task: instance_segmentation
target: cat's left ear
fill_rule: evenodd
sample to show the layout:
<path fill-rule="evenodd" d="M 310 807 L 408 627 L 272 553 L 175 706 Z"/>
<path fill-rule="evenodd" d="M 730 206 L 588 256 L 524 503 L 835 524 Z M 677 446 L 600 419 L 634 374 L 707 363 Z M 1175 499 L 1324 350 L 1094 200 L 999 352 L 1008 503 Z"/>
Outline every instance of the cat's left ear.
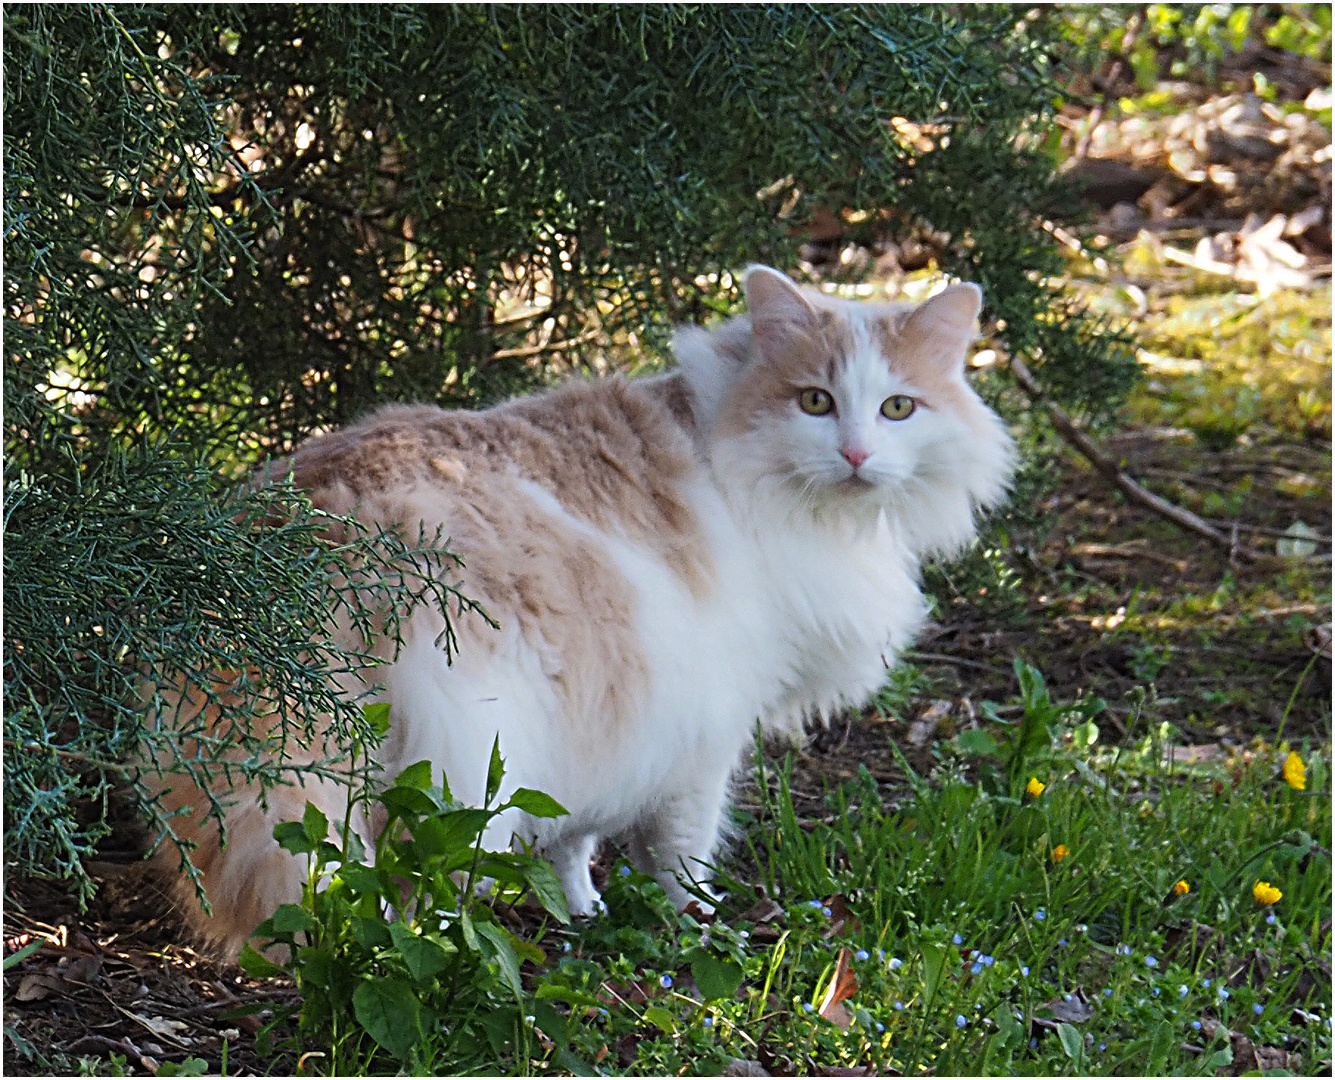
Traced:
<path fill-rule="evenodd" d="M 959 283 L 950 286 L 923 302 L 904 319 L 898 335 L 912 351 L 923 357 L 932 356 L 943 359 L 947 356 L 958 356 L 961 364 L 968 344 L 975 336 L 977 319 L 982 307 L 982 291 L 976 284 Z"/>
<path fill-rule="evenodd" d="M 787 340 L 795 334 L 811 334 L 817 323 L 817 315 L 811 304 L 794 283 L 787 276 L 772 268 L 757 264 L 748 267 L 744 285 L 750 319 L 755 340 L 763 353 Z"/>

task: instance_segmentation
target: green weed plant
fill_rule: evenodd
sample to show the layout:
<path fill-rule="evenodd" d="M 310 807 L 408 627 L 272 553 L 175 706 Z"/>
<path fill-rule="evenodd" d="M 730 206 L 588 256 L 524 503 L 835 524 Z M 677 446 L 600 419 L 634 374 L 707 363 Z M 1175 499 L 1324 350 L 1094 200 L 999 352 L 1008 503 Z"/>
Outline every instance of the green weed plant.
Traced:
<path fill-rule="evenodd" d="M 502 765 L 494 754 L 486 808 L 462 808 L 419 764 L 374 798 L 392 815 L 371 867 L 314 812 L 278 830 L 280 842 L 313 858 L 307 894 L 260 929 L 294 950 L 284 966 L 247 953 L 252 973 L 289 971 L 302 989 L 301 1045 L 330 1055 L 305 1059 L 306 1070 L 452 1070 L 511 1074 L 658 1075 L 718 1073 L 739 1059 L 798 1076 L 832 1068 L 875 1068 L 881 1073 L 1210 1075 L 1232 1062 L 1231 1031 L 1255 1046 L 1282 1048 L 1307 1070 L 1330 1058 L 1329 938 L 1321 930 L 1331 898 L 1328 749 L 1257 745 L 1224 760 L 1179 759 L 1171 727 L 1153 718 L 1151 697 L 1136 694 L 1125 738 L 1104 742 L 1099 699 L 1056 700 L 1037 669 L 1018 662 L 1019 712 L 984 704 L 978 725 L 943 743 L 927 776 L 898 759 L 910 789 L 894 798 L 866 770 L 827 797 L 827 812 L 815 820 L 798 815 L 790 788 L 790 765 L 760 768 L 761 812 L 740 823 L 751 869 L 719 872 L 730 898 L 715 915 L 693 905 L 677 913 L 655 880 L 618 863 L 603 892 L 608 916 L 569 924 L 551 871 L 526 855 L 486 853 L 479 842 L 487 823 L 508 806 L 557 812 L 543 796 L 518 792 L 493 809 Z M 540 948 L 509 933 L 473 889 L 478 875 L 492 876 L 508 897 L 528 887 L 553 917 Z"/>

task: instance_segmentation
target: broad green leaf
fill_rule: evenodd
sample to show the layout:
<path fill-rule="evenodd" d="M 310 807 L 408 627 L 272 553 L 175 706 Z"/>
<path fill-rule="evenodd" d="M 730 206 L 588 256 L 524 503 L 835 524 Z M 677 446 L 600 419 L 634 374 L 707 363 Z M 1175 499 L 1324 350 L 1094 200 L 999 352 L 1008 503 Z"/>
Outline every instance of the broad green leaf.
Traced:
<path fill-rule="evenodd" d="M 389 932 L 394 944 L 413 978 L 424 983 L 448 965 L 448 954 L 437 943 L 416 934 L 402 922 L 396 922 L 389 925 Z"/>
<path fill-rule="evenodd" d="M 332 959 L 328 949 L 307 946 L 299 950 L 297 964 L 301 981 L 323 989 L 328 989 Z"/>
<path fill-rule="evenodd" d="M 439 810 L 432 798 L 424 791 L 410 786 L 395 786 L 388 789 L 379 796 L 379 801 L 392 813 L 411 821 L 419 816 L 433 814 Z"/>
<path fill-rule="evenodd" d="M 933 1002 L 940 983 L 946 960 L 947 950 L 944 945 L 933 942 L 924 942 L 922 946 L 922 952 L 924 963 L 925 992 L 924 999 L 929 1005 Z"/>
<path fill-rule="evenodd" d="M 313 847 L 325 840 L 328 834 L 328 820 L 325 814 L 311 802 L 306 801 L 302 822 L 304 834 Z"/>
<path fill-rule="evenodd" d="M 1081 1062 L 1084 1054 L 1084 1043 L 1082 1035 L 1074 1026 L 1068 1023 L 1062 1022 L 1057 1025 L 1057 1033 L 1065 1054 L 1078 1066 Z"/>
<path fill-rule="evenodd" d="M 417 843 L 419 851 L 426 857 L 437 857 L 449 855 L 472 848 L 494 815 L 494 811 L 472 808 L 443 812 L 435 812 L 408 826 Z"/>
<path fill-rule="evenodd" d="M 568 815 L 569 811 L 547 793 L 523 787 L 516 789 L 501 809 L 515 807 L 532 816 L 542 818 L 553 818 Z"/>
<path fill-rule="evenodd" d="M 531 892 L 538 900 L 546 911 L 563 924 L 569 924 L 571 920 L 566 896 L 558 876 L 552 866 L 544 861 L 534 860 L 521 867 L 524 880 Z"/>
<path fill-rule="evenodd" d="M 273 829 L 273 836 L 280 846 L 294 854 L 303 854 L 313 852 L 316 846 L 307 836 L 303 822 L 287 821 L 276 824 Z"/>
<path fill-rule="evenodd" d="M 706 1000 L 731 999 L 742 982 L 744 972 L 741 965 L 733 960 L 711 952 L 703 948 L 694 948 L 686 953 L 686 959 L 690 962 L 693 979 Z"/>
<path fill-rule="evenodd" d="M 353 994 L 353 1008 L 358 1022 L 382 1047 L 401 1060 L 406 1059 L 419 1036 L 418 1023 L 420 1004 L 411 986 L 401 980 L 389 978 L 377 978 L 360 983 Z"/>
<path fill-rule="evenodd" d="M 388 927 L 382 918 L 354 917 L 350 923 L 350 930 L 354 939 L 365 948 L 370 949 L 387 946 L 392 943 Z"/>
<path fill-rule="evenodd" d="M 432 763 L 428 760 L 423 760 L 410 765 L 400 772 L 393 782 L 395 787 L 407 787 L 422 790 L 428 789 L 432 783 Z"/>
<path fill-rule="evenodd" d="M 484 921 L 476 921 L 474 925 L 477 935 L 489 941 L 494 948 L 493 957 L 497 962 L 506 981 L 514 994 L 517 1001 L 523 1001 L 523 991 L 520 978 L 519 963 L 512 942 L 512 935 L 496 924 Z"/>
<path fill-rule="evenodd" d="M 565 1020 L 552 1006 L 547 1000 L 536 1000 L 533 1004 L 531 1010 L 535 1026 L 550 1038 L 557 1047 L 562 1048 L 568 1046 L 569 1036 Z"/>
<path fill-rule="evenodd" d="M 660 1006 L 648 1006 L 643 1013 L 643 1019 L 658 1026 L 663 1032 L 670 1035 L 675 1033 L 677 1026 L 676 1021 L 672 1014 Z"/>
<path fill-rule="evenodd" d="M 382 737 L 388 732 L 390 723 L 390 704 L 386 702 L 368 703 L 362 707 L 363 719 L 378 737 Z"/>
<path fill-rule="evenodd" d="M 956 737 L 956 742 L 960 751 L 971 756 L 990 756 L 997 752 L 998 746 L 994 738 L 986 731 L 982 729 L 967 729 L 959 733 Z"/>
<path fill-rule="evenodd" d="M 378 894 L 381 890 L 381 882 L 374 869 L 359 862 L 343 863 L 337 874 L 338 878 L 345 882 L 352 892 L 360 894 L 374 893 Z"/>
<path fill-rule="evenodd" d="M 554 1055 L 554 1062 L 572 1075 L 578 1077 L 592 1077 L 602 1075 L 597 1069 L 565 1047 L 560 1047 Z"/>
<path fill-rule="evenodd" d="M 242 949 L 238 958 L 238 964 L 247 974 L 254 978 L 274 977 L 285 973 L 285 969 L 270 961 L 259 953 L 247 943 Z"/>
<path fill-rule="evenodd" d="M 316 922 L 312 915 L 299 905 L 293 904 L 282 904 L 270 919 L 270 924 L 275 932 L 285 934 L 311 930 L 316 926 Z"/>
<path fill-rule="evenodd" d="M 484 805 L 489 806 L 499 792 L 504 773 L 504 762 L 500 754 L 499 741 L 499 735 L 497 735 L 493 743 L 489 765 Z"/>

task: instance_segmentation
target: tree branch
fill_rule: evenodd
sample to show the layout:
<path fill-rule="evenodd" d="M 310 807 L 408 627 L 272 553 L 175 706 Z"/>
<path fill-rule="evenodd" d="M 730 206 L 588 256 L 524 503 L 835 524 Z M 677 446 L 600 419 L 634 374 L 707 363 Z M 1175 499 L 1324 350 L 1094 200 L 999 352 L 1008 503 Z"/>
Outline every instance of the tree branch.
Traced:
<path fill-rule="evenodd" d="M 1227 535 L 1193 513 L 1147 490 L 1119 468 L 1116 462 L 1104 453 L 1060 406 L 1048 399 L 1024 363 L 1017 357 L 1011 357 L 1010 366 L 1019 386 L 1034 403 L 1044 408 L 1057 432 L 1131 501 L 1171 521 L 1179 527 L 1203 537 L 1228 552 L 1230 559 L 1238 557 L 1248 561 L 1256 561 L 1266 556 L 1239 543 L 1235 536 Z"/>

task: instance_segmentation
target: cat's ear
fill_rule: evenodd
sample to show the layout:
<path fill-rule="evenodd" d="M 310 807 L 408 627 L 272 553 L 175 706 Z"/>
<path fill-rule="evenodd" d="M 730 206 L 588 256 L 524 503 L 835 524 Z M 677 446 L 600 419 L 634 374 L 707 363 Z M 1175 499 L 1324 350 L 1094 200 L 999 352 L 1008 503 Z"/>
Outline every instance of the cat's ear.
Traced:
<path fill-rule="evenodd" d="M 754 336 L 762 351 L 797 334 L 809 334 L 817 327 L 817 316 L 814 308 L 793 282 L 787 276 L 772 268 L 761 265 L 752 265 L 746 272 L 744 287 Z"/>
<path fill-rule="evenodd" d="M 948 287 L 919 305 L 909 313 L 900 326 L 898 334 L 909 352 L 925 360 L 931 358 L 938 362 L 947 357 L 957 358 L 961 367 L 967 346 L 976 334 L 976 323 L 982 304 L 982 291 L 976 284 L 960 283 Z"/>

